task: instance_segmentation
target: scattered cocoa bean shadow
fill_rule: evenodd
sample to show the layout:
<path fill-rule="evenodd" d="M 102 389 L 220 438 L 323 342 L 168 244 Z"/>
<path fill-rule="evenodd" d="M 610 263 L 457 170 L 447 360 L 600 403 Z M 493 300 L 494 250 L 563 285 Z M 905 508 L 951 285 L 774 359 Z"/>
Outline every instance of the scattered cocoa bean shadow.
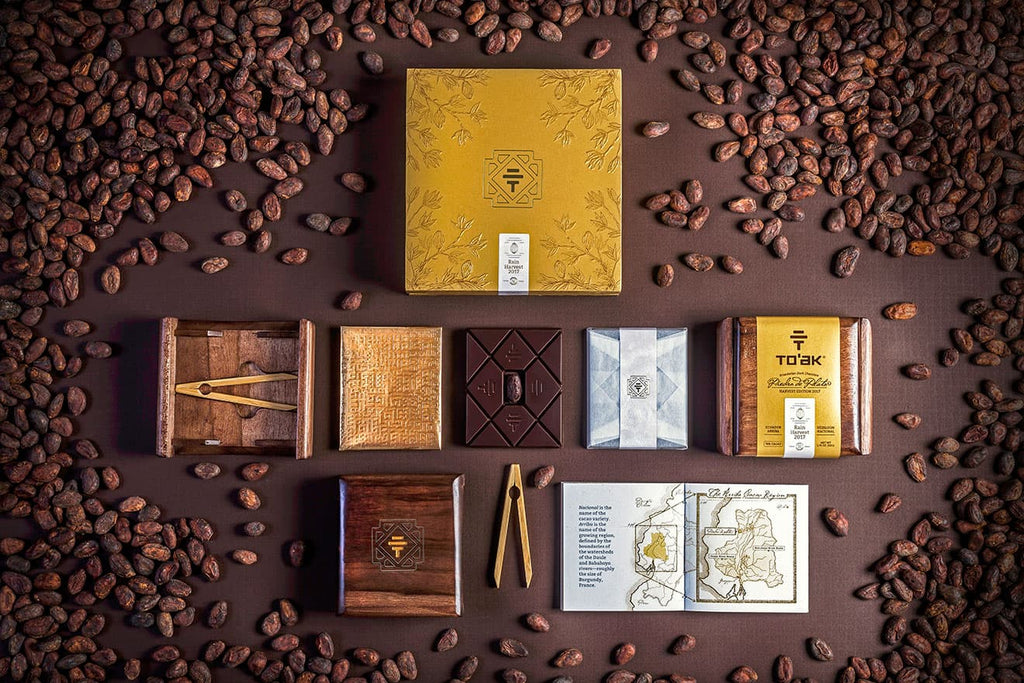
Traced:
<path fill-rule="evenodd" d="M 690 348 L 688 388 L 690 392 L 688 421 L 690 437 L 688 447 L 713 453 L 717 452 L 717 359 L 716 355 L 718 322 L 705 322 L 690 326 L 688 339 Z"/>
<path fill-rule="evenodd" d="M 301 535 L 287 540 L 280 543 L 280 558 L 283 564 L 291 570 L 302 570 L 309 566 L 318 554 L 317 549 L 310 541 Z M 299 567 L 295 567 L 291 562 L 290 546 L 297 541 L 301 541 L 305 542 L 305 546 L 303 558 L 303 562 Z"/>
<path fill-rule="evenodd" d="M 126 454 L 140 454 L 152 457 L 156 453 L 159 380 L 159 320 L 146 320 L 126 321 L 116 326 L 115 334 L 119 340 L 118 362 L 115 366 L 114 389 L 116 393 L 114 400 L 116 408 L 113 412 L 116 425 L 117 449 Z"/>
<path fill-rule="evenodd" d="M 245 533 L 245 527 L 248 522 L 242 522 L 235 525 L 234 529 L 234 533 L 241 538 L 248 539 L 254 539 L 263 537 L 267 537 L 273 534 L 273 530 L 270 524 L 264 523 L 266 528 L 260 536 L 252 537 Z M 257 520 L 249 520 L 252 521 L 259 521 Z"/>
<path fill-rule="evenodd" d="M 336 549 L 340 540 L 339 521 L 338 479 L 334 477 L 305 480 L 300 486 L 298 499 L 317 504 L 300 506 L 298 525 L 293 538 L 304 539 L 307 544 L 307 562 L 301 568 L 293 569 L 285 562 L 294 581 L 291 594 L 295 596 L 299 607 L 307 614 L 315 612 L 336 613 L 340 587 L 338 562 Z"/>
<path fill-rule="evenodd" d="M 360 172 L 368 177 L 368 192 L 357 196 L 356 215 L 360 216 L 357 228 L 352 236 L 355 242 L 353 262 L 356 276 L 361 280 L 382 284 L 393 291 L 404 292 L 405 172 L 405 70 L 396 70 L 381 77 L 360 79 L 359 90 L 352 94 L 356 103 L 366 102 L 371 105 L 370 116 L 352 125 L 356 131 L 355 167 L 349 170 Z M 400 257 L 395 259 L 396 245 L 401 245 Z"/>

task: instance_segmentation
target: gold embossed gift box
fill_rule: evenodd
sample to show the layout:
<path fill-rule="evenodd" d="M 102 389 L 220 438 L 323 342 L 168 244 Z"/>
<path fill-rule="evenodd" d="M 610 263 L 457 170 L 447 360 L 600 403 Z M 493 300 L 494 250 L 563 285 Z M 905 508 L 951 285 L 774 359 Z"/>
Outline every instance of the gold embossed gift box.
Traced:
<path fill-rule="evenodd" d="M 441 448 L 441 327 L 369 327 L 347 326 L 340 329 L 340 387 L 339 450 L 398 450 L 411 449 L 436 450 Z"/>
<path fill-rule="evenodd" d="M 615 295 L 621 291 L 621 73 L 617 70 L 468 69 L 408 69 L 406 89 L 406 291 L 415 294 L 463 293 Z"/>

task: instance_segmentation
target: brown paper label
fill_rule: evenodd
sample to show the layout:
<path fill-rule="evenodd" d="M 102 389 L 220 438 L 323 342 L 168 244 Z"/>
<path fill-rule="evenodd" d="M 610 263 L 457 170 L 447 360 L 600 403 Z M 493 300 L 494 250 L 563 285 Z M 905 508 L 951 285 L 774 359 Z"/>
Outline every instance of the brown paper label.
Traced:
<path fill-rule="evenodd" d="M 757 455 L 783 457 L 839 457 L 841 443 L 841 398 L 840 327 L 838 318 L 800 317 L 757 317 L 756 322 L 757 364 Z"/>

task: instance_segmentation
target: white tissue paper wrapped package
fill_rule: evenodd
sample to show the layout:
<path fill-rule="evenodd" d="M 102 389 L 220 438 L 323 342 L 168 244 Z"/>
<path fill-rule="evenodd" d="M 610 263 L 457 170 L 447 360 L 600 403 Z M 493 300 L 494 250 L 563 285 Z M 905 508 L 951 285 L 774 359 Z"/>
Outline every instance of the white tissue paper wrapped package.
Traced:
<path fill-rule="evenodd" d="M 588 404 L 586 434 L 586 448 L 633 449 L 686 449 L 688 444 L 688 361 L 686 328 L 588 328 L 587 333 L 587 384 Z"/>

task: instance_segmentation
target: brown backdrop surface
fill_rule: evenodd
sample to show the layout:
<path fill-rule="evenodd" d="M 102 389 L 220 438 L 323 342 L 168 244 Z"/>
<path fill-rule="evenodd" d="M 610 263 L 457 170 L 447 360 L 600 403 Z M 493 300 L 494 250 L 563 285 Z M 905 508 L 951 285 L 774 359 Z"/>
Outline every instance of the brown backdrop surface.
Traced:
<path fill-rule="evenodd" d="M 481 681 L 510 664 L 493 650 L 498 636 L 520 637 L 532 656 L 514 663 L 538 681 L 556 676 L 548 661 L 563 647 L 580 646 L 587 658 L 573 674 L 576 681 L 595 681 L 612 668 L 608 653 L 625 639 L 639 646 L 631 669 L 719 680 L 736 665 L 748 662 L 766 676 L 777 653 L 792 654 L 798 674 L 828 681 L 847 656 L 881 652 L 879 605 L 854 599 L 853 590 L 872 579 L 867 567 L 926 510 L 943 509 L 946 485 L 964 471 L 932 471 L 926 484 L 913 484 L 902 470 L 902 457 L 942 435 L 956 435 L 970 413 L 959 397 L 986 376 L 1009 381 L 1009 368 L 986 370 L 963 363 L 922 383 L 904 379 L 898 369 L 911 361 L 935 362 L 952 326 L 966 322 L 958 307 L 963 298 L 996 294 L 1001 276 L 990 259 L 893 259 L 866 249 L 854 277 L 840 281 L 828 273 L 831 254 L 860 239 L 824 232 L 820 217 L 836 201 L 821 195 L 807 203 L 808 221 L 786 225 L 792 255 L 780 262 L 738 229 L 722 203 L 745 192 L 740 159 L 719 165 L 710 158 L 711 145 L 726 135 L 694 127 L 688 115 L 713 106 L 676 85 L 672 74 L 690 51 L 676 38 L 663 41 L 657 62 L 643 65 L 636 56 L 636 31 L 623 19 L 585 20 L 569 29 L 561 45 L 549 45 L 528 34 L 516 54 L 487 59 L 473 37 L 429 50 L 383 37 L 375 46 L 388 64 L 383 78 L 369 78 L 357 67 L 355 40 L 325 60 L 330 82 L 372 105 L 373 115 L 341 137 L 332 157 L 317 157 L 303 175 L 308 190 L 287 205 L 269 255 L 221 247 L 214 237 L 238 226 L 238 218 L 223 207 L 222 191 L 239 187 L 254 203 L 269 185 L 251 166 L 230 165 L 215 172 L 218 188 L 166 213 L 154 227 L 130 221 L 91 258 L 87 291 L 71 310 L 47 312 L 43 333 L 51 334 L 68 317 L 88 318 L 118 348 L 115 359 L 91 362 L 79 381 L 88 389 L 93 406 L 81 420 L 81 435 L 95 439 L 105 454 L 100 464 L 118 466 L 126 480 L 121 493 L 142 495 L 162 506 L 166 516 L 205 516 L 219 529 L 211 547 L 223 557 L 239 546 L 257 550 L 262 559 L 250 568 L 229 562 L 219 585 L 195 581 L 197 607 L 222 597 L 231 602 L 229 623 L 217 633 L 198 623 L 175 638 L 191 657 L 212 637 L 254 646 L 264 642 L 255 625 L 277 597 L 293 597 L 304 612 L 297 633 L 331 632 L 339 647 L 372 646 L 389 656 L 405 648 L 417 652 L 422 680 L 444 681 L 457 661 L 470 653 L 481 657 Z M 403 99 L 405 66 L 622 67 L 624 88 L 623 292 L 616 298 L 410 297 L 401 292 L 403 261 Z M 520 588 L 515 546 L 509 545 L 502 589 L 489 587 L 490 559 L 505 464 L 516 461 L 528 472 L 547 462 L 557 466 L 556 480 L 805 483 L 810 486 L 810 613 L 803 615 L 557 613 L 559 521 L 556 488 L 526 491 L 535 569 L 533 587 Z M 317 327 L 314 457 L 307 461 L 273 458 L 271 474 L 255 486 L 265 503 L 255 515 L 236 507 L 231 496 L 241 483 L 236 471 L 251 458 L 216 456 L 225 473 L 210 482 L 189 476 L 194 457 L 163 459 L 154 456 L 157 379 L 157 319 L 162 316 L 224 320 L 312 319 Z M 874 454 L 813 462 L 726 458 L 715 453 L 714 323 L 727 315 L 832 314 L 869 317 L 874 325 Z M 337 475 L 357 472 L 465 472 L 464 615 L 461 619 L 356 619 L 336 616 Z M 581 446 L 584 402 L 583 331 L 588 326 L 689 326 L 691 333 L 691 450 L 684 452 L 588 451 Z M 442 452 L 337 452 L 337 327 L 342 324 L 444 326 Z M 461 438 L 463 329 L 473 326 L 561 326 L 564 333 L 564 448 L 552 451 L 467 449 Z M 178 229 L 194 244 L 188 255 L 165 254 L 157 267 L 137 266 L 126 273 L 122 292 L 112 297 L 99 292 L 94 272 L 137 238 L 164 229 Z M 688 178 L 702 179 L 713 214 L 703 232 L 683 232 L 660 225 L 640 204 L 649 194 L 675 187 Z M 688 272 L 677 259 L 688 251 L 737 255 L 747 267 L 742 275 Z M 114 619 L 106 639 L 127 656 L 138 656 L 163 640 L 123 626 L 120 612 L 107 608 Z M 344 239 L 313 233 L 300 223 L 312 211 L 356 216 L 356 230 Z M 313 542 L 313 562 L 299 571 L 285 566 L 282 544 L 295 537 Z M 850 537 L 833 538 L 819 519 L 825 506 L 837 506 L 850 517 Z M 922 313 L 910 322 L 889 322 L 879 315 L 885 304 L 916 300 Z M 837 663 L 817 663 L 808 658 L 803 641 L 814 634 L 832 643 Z M 336 177 L 351 169 L 371 177 L 373 190 L 360 197 L 340 188 Z M 450 624 L 461 632 L 459 648 L 443 656 L 429 651 L 435 635 Z M 271 256 L 293 245 L 308 247 L 312 256 L 304 267 L 286 267 Z M 550 634 L 530 634 L 518 620 L 533 609 L 550 616 Z M 677 266 L 675 285 L 660 291 L 651 280 L 652 268 L 665 261 Z M 643 139 L 636 129 L 651 118 L 671 121 L 672 130 L 660 140 Z M 335 308 L 339 294 L 351 288 L 366 292 L 362 309 L 347 314 Z M 890 490 L 904 497 L 903 508 L 887 517 L 872 511 L 880 495 Z M 666 651 L 673 638 L 686 631 L 698 637 L 697 650 L 676 658 Z M 614 50 L 597 64 L 584 57 L 590 39 L 612 37 Z M 267 522 L 271 531 L 258 540 L 240 537 L 234 528 L 250 518 Z M 889 419 L 905 409 L 923 414 L 924 424 L 913 433 L 902 430 Z M 212 277 L 198 271 L 199 260 L 213 255 L 228 256 L 232 267 Z M 242 680 L 243 673 L 218 670 L 218 680 Z M 735 76 L 728 71 L 711 78 L 720 84 Z M 25 528 L 5 521 L 5 533 Z"/>

